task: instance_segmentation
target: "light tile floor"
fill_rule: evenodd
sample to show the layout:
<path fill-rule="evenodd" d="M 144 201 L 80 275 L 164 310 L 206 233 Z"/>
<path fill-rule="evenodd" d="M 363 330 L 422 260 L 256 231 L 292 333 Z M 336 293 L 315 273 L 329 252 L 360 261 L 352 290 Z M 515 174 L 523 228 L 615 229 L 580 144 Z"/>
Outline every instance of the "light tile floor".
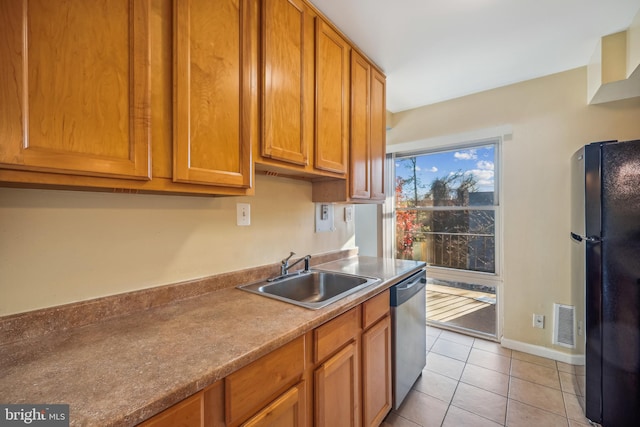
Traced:
<path fill-rule="evenodd" d="M 399 409 L 390 413 L 383 422 L 382 427 L 467 427 L 494 427 L 498 426 L 521 427 L 541 426 L 588 427 L 590 422 L 585 418 L 581 408 L 584 394 L 584 368 L 504 348 L 497 343 L 427 326 L 427 362 L 422 374 Z"/>

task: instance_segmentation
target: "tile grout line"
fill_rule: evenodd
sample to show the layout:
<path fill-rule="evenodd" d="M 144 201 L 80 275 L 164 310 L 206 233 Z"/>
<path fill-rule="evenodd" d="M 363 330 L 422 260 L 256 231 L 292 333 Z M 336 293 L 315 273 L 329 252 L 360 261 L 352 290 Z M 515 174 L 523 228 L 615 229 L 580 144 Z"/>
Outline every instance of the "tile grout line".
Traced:
<path fill-rule="evenodd" d="M 524 357 L 519 357 L 513 350 L 508 357 L 509 363 L 508 369 L 506 374 L 508 379 L 506 393 L 506 404 L 504 417 L 502 420 L 502 426 L 507 426 L 508 415 L 511 404 L 515 402 L 519 403 L 554 416 L 558 416 L 564 419 L 568 426 L 574 418 L 570 418 L 567 406 L 567 401 L 560 377 L 560 368 L 555 360 L 550 359 L 553 363 L 553 367 L 548 363 L 541 363 L 542 361 L 535 359 L 531 359 Z M 494 420 L 455 405 L 454 398 L 459 390 L 460 382 L 475 387 L 485 391 L 500 395 L 484 388 L 470 384 L 463 380 L 464 373 L 469 365 L 477 366 L 495 372 L 505 374 L 502 371 L 470 363 L 471 352 L 475 349 L 480 351 L 507 358 L 503 353 L 480 348 L 475 345 L 478 338 L 473 337 L 472 341 L 468 344 L 452 340 L 451 337 L 442 336 L 442 331 L 435 337 L 432 336 L 433 342 L 432 349 L 441 338 L 448 343 L 452 343 L 464 346 L 470 348 L 464 360 L 458 359 L 447 354 L 433 353 L 446 358 L 464 363 L 459 379 L 451 378 L 456 381 L 454 389 L 441 422 L 439 426 L 443 427 L 452 406 L 486 420 L 494 422 Z M 560 392 L 562 399 L 562 408 L 564 415 L 559 414 L 518 399 L 511 398 L 511 382 L 514 378 L 533 385 Z M 543 384 L 513 375 L 513 359 L 550 369 L 554 372 L 553 376 L 557 381 L 560 389 L 544 384 Z M 573 394 L 577 398 L 578 394 L 572 393 L 567 389 L 566 394 Z M 582 420 L 574 420 L 578 423 Z M 431 349 L 427 353 L 432 352 Z"/>

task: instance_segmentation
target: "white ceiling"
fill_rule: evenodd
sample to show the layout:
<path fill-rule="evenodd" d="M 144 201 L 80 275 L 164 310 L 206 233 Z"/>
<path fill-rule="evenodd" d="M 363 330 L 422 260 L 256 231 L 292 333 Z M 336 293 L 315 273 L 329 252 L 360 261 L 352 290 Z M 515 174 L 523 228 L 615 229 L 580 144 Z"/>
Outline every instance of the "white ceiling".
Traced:
<path fill-rule="evenodd" d="M 331 20 L 387 74 L 387 110 L 397 112 L 587 65 L 601 37 L 627 29 L 640 8 L 640 0 L 311 0 L 313 4 Z"/>

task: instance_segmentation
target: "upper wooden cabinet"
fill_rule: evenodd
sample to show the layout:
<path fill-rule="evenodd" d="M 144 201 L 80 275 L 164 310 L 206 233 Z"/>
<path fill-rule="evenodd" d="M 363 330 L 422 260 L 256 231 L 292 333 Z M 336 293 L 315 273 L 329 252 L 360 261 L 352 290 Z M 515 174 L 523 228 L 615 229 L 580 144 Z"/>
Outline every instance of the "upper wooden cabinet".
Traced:
<path fill-rule="evenodd" d="M 308 0 L 64 0 L 0 0 L 0 179 L 0 185 L 48 188 L 111 190 L 121 192 L 160 192 L 182 194 L 253 195 L 254 169 L 316 181 L 333 180 L 346 189 L 325 188 L 325 196 L 317 198 L 314 182 L 314 201 L 377 201 L 383 199 L 384 119 L 384 77 L 362 57 L 356 61 L 356 48 Z"/>
<path fill-rule="evenodd" d="M 349 143 L 349 54 L 351 49 L 348 43 L 322 19 L 318 18 L 316 22 L 316 127 L 315 168 L 323 170 L 343 174 L 347 172 L 347 151 Z"/>
<path fill-rule="evenodd" d="M 353 49 L 351 53 L 350 88 L 350 105 L 349 174 L 347 182 L 340 180 L 330 180 L 315 182 L 313 186 L 313 202 L 319 202 L 381 203 L 385 200 L 384 183 L 384 167 L 386 147 L 386 84 L 385 77 L 368 61 Z"/>
<path fill-rule="evenodd" d="M 8 0 L 0 2 L 0 117 L 0 184 L 36 187 L 103 189 L 127 192 L 166 192 L 190 194 L 250 195 L 253 173 L 251 145 L 258 135 L 258 0 L 185 1 L 163 0 L 90 0 L 44 1 Z"/>
<path fill-rule="evenodd" d="M 313 55 L 314 49 L 313 16 L 307 5 L 302 0 L 267 0 L 262 3 L 262 70 L 263 74 L 262 117 L 262 136 L 261 155 L 279 161 L 304 166 L 309 164 L 309 151 L 313 144 L 314 59 Z"/>
<path fill-rule="evenodd" d="M 252 37 L 254 19 L 251 0 L 192 0 L 186 1 L 174 0 L 174 82 L 174 98 L 173 145 L 174 149 L 173 180 L 179 182 L 232 186 L 250 188 L 252 175 L 251 148 L 252 128 L 258 124 L 252 118 L 252 108 L 257 98 L 254 81 L 257 70 L 255 59 L 255 42 Z"/>
<path fill-rule="evenodd" d="M 371 65 L 363 58 L 355 52 L 352 52 L 351 59 L 351 128 L 350 151 L 350 168 L 349 172 L 350 188 L 350 197 L 361 199 L 369 199 L 371 194 L 370 186 L 371 180 L 370 174 L 371 160 L 371 141 L 370 112 L 371 90 Z"/>
<path fill-rule="evenodd" d="M 385 197 L 384 190 L 384 162 L 386 146 L 386 84 L 385 77 L 379 72 L 364 58 L 356 52 L 352 50 L 351 59 L 352 68 L 351 75 L 351 123 L 350 156 L 350 198 L 357 199 L 383 201 Z"/>
<path fill-rule="evenodd" d="M 150 160 L 150 0 L 69 0 L 64 2 L 15 0 L 3 0 L 0 4 L 0 91 L 0 167 L 23 170 L 147 180 L 151 177 Z"/>
<path fill-rule="evenodd" d="M 384 168 L 386 153 L 386 79 L 384 75 L 372 67 L 371 74 L 370 115 L 370 189 L 370 200 L 383 201 L 386 195 L 385 190 L 385 181 Z"/>
<path fill-rule="evenodd" d="M 261 56 L 262 60 L 261 145 L 255 149 L 257 169 L 310 178 L 325 177 L 345 177 L 347 172 L 349 55 L 350 45 L 303 0 L 266 0 L 261 3 L 262 31 Z"/>

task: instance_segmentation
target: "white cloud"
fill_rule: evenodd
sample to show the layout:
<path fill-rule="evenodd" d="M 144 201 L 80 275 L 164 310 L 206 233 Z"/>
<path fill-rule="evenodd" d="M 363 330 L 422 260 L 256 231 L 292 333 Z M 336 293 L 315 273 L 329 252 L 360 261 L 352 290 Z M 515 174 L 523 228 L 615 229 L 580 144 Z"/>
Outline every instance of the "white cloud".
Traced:
<path fill-rule="evenodd" d="M 438 168 L 434 166 L 432 168 L 428 169 L 429 172 L 433 172 L 434 173 L 438 171 Z"/>
<path fill-rule="evenodd" d="M 494 171 L 489 169 L 473 169 L 466 172 L 475 177 L 477 181 L 477 185 L 482 189 L 484 187 L 494 187 Z"/>
<path fill-rule="evenodd" d="M 488 161 L 482 160 L 478 162 L 477 163 L 477 168 L 481 170 L 489 170 L 493 171 L 495 169 L 494 164 L 492 161 Z"/>
<path fill-rule="evenodd" d="M 475 149 L 469 149 L 471 150 L 467 150 L 454 153 L 454 158 L 458 160 L 472 160 L 477 159 L 477 150 Z"/>

